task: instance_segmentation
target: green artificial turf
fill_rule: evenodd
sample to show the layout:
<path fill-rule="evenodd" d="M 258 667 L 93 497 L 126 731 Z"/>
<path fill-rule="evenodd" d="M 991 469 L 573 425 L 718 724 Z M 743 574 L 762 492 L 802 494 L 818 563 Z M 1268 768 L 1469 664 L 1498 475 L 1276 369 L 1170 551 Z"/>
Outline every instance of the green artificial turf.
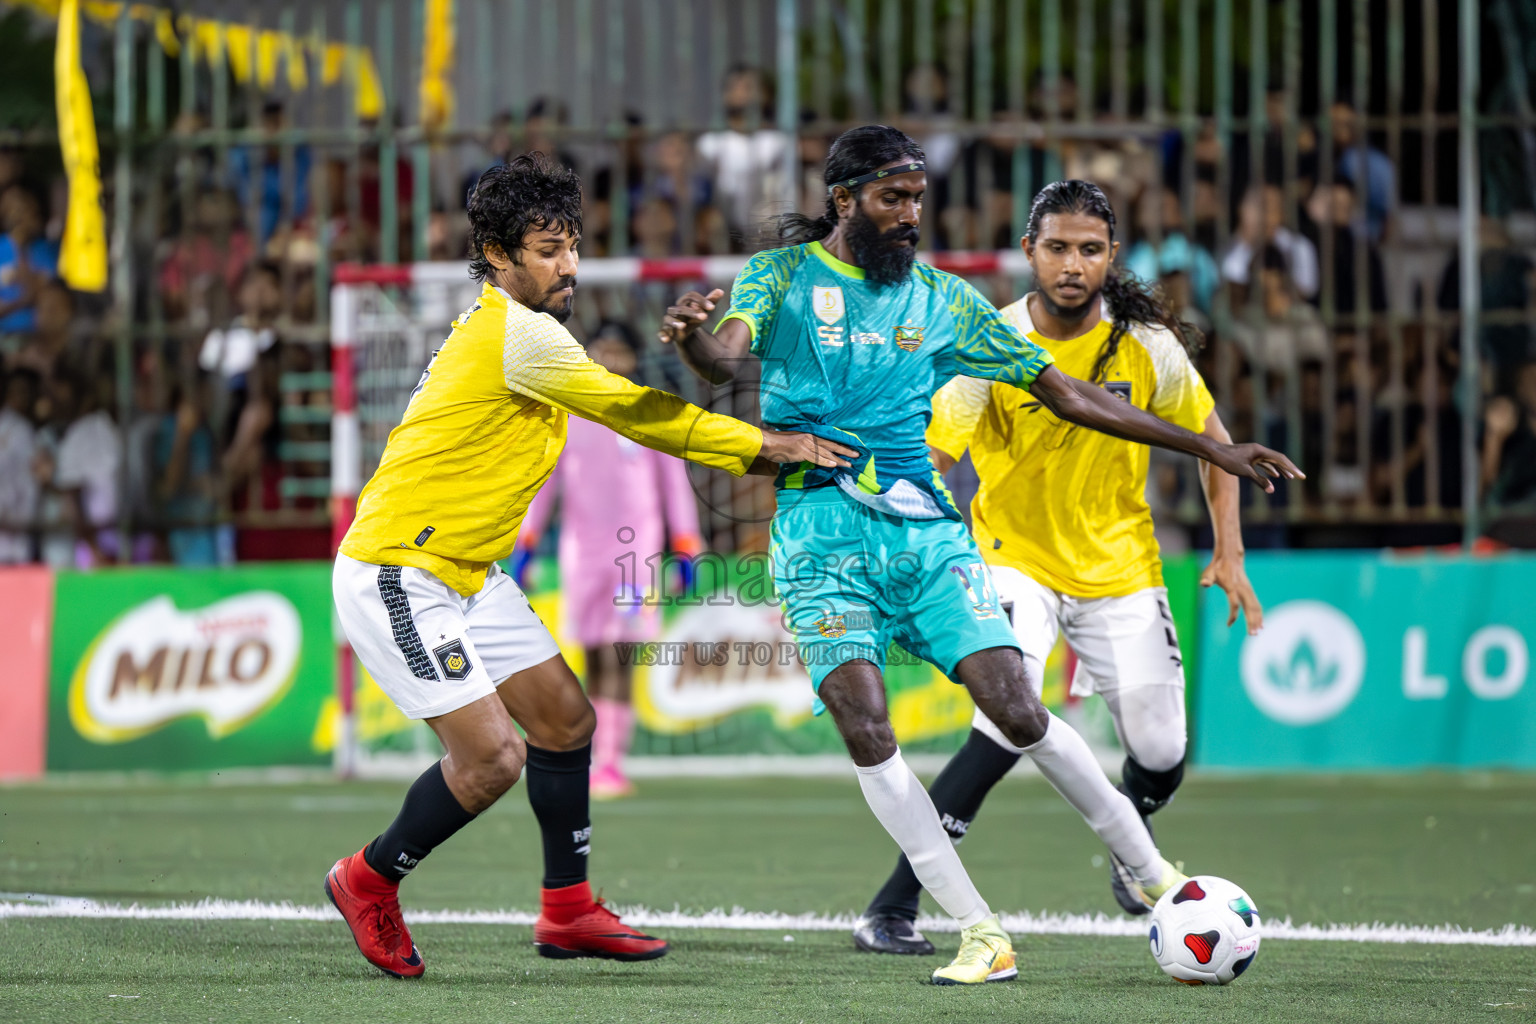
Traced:
<path fill-rule="evenodd" d="M 842 933 L 674 930 L 672 955 L 655 963 L 553 962 L 534 956 L 527 927 L 441 924 L 414 928 L 429 970 L 418 982 L 388 980 L 362 961 L 340 923 L 0 919 L 0 1020 L 35 1021 L 950 1021 L 1427 1021 L 1536 1019 L 1536 948 L 1266 940 L 1252 970 L 1226 989 L 1190 989 L 1165 979 L 1135 938 L 1021 936 L 1019 982 L 976 989 L 935 989 L 922 983 L 942 959 L 857 955 Z M 1157 823 L 1161 847 L 1188 870 L 1229 876 L 1247 888 L 1268 921 L 1457 925 L 1477 929 L 1536 924 L 1536 777 L 1406 776 L 1192 779 Z M 397 808 L 405 783 L 230 784 L 69 781 L 0 789 L 0 889 L 149 905 L 210 897 L 320 904 L 324 870 L 383 828 Z M 849 780 L 647 780 L 635 800 L 595 807 L 593 881 L 614 901 L 663 908 L 839 913 L 860 910 L 890 867 L 895 851 Z M 1038 778 L 999 786 L 960 851 L 982 891 L 999 911 L 1112 912 L 1100 845 L 1072 811 Z M 538 834 L 519 790 L 427 860 L 403 890 L 407 909 L 534 909 L 539 878 Z M 955 935 L 935 934 L 940 950 L 953 952 Z"/>

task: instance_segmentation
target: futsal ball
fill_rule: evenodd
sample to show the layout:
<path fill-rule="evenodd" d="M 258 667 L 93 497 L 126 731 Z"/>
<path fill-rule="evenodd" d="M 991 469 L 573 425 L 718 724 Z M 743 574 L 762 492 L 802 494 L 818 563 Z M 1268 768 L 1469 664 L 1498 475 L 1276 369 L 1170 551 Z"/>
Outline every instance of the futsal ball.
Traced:
<path fill-rule="evenodd" d="M 1151 952 L 1162 970 L 1176 980 L 1193 985 L 1226 985 L 1250 968 L 1260 945 L 1260 916 L 1252 901 L 1242 889 L 1230 881 L 1214 876 L 1193 876 L 1181 886 L 1162 895 L 1152 911 L 1149 937 Z"/>

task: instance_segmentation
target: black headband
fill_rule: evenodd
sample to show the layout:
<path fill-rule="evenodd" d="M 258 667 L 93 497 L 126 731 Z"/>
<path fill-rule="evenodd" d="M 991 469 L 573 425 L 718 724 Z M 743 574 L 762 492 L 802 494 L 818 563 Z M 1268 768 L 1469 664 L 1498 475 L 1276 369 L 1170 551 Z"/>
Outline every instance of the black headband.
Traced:
<path fill-rule="evenodd" d="M 915 171 L 925 170 L 925 163 L 921 161 L 913 161 L 904 165 L 880 170 L 872 171 L 860 176 L 835 182 L 828 186 L 829 195 L 834 188 L 841 186 L 852 190 L 864 184 L 893 175 Z"/>

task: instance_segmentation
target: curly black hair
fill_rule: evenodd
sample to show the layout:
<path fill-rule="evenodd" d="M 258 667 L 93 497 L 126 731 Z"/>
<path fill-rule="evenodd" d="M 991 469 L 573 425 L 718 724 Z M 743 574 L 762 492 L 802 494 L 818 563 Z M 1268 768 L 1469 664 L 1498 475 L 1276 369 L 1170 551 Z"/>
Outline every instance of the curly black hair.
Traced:
<path fill-rule="evenodd" d="M 533 152 L 488 169 L 480 177 L 468 198 L 467 211 L 470 223 L 470 277 L 484 282 L 493 270 L 483 251 L 488 244 L 498 247 L 515 263 L 519 263 L 524 237 L 529 230 L 563 229 L 579 236 L 582 229 L 582 188 L 579 176 L 572 170 L 538 152 Z"/>
<path fill-rule="evenodd" d="M 816 219 L 800 213 L 790 213 L 779 216 L 772 223 L 779 245 L 794 245 L 825 238 L 837 227 L 838 213 L 830 188 L 835 183 L 863 175 L 884 165 L 899 160 L 924 160 L 926 155 L 918 143 L 899 129 L 884 125 L 864 125 L 849 130 L 838 137 L 829 149 L 823 177 L 829 187 L 824 215 Z M 858 186 L 853 191 L 855 196 L 864 186 Z"/>
<path fill-rule="evenodd" d="M 1111 332 L 1095 363 L 1090 379 L 1100 384 L 1118 349 L 1119 343 L 1132 322 L 1168 328 L 1193 357 L 1204 345 L 1204 334 L 1194 325 L 1177 317 L 1167 309 L 1158 290 L 1112 265 L 1105 278 L 1103 296 L 1112 320 Z M 1025 234 L 1032 244 L 1037 241 L 1042 219 L 1049 214 L 1085 214 L 1106 221 L 1112 243 L 1117 221 L 1107 197 L 1097 184 L 1078 179 L 1053 182 L 1040 191 L 1033 200 Z"/>

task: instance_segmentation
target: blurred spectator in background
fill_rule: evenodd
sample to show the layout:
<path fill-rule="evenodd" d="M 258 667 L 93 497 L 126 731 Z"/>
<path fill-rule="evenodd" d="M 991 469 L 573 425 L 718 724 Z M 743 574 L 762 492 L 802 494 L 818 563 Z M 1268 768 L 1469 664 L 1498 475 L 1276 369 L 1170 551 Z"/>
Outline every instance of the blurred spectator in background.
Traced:
<path fill-rule="evenodd" d="M 772 98 L 763 71 L 749 64 L 735 64 L 726 73 L 723 85 L 723 102 L 727 128 L 704 133 L 696 140 L 697 151 L 712 180 L 715 199 L 722 209 L 728 228 L 739 248 L 758 234 L 760 224 L 768 212 L 764 205 L 780 195 L 790 153 L 790 139 L 772 126 Z"/>
<path fill-rule="evenodd" d="M 897 126 L 915 139 L 925 152 L 928 186 L 926 218 L 942 232 L 947 209 L 954 200 L 951 174 L 960 156 L 962 143 L 954 115 L 950 111 L 948 74 L 942 66 L 930 62 L 912 67 L 903 80 L 902 117 Z M 814 180 L 819 187 L 820 200 L 806 211 L 818 216 L 825 206 L 825 185 L 819 172 Z"/>
<path fill-rule="evenodd" d="M 1231 328 L 1232 336 L 1248 359 L 1274 374 L 1293 375 L 1305 360 L 1324 360 L 1329 354 L 1328 333 L 1316 308 L 1301 300 L 1283 252 L 1274 244 L 1267 244 L 1258 255 L 1248 273 L 1253 289 L 1249 301 L 1234 311 L 1235 318 Z"/>
<path fill-rule="evenodd" d="M 166 317 L 174 321 L 184 319 L 197 329 L 227 317 L 229 303 L 253 254 L 251 239 L 242 226 L 233 193 L 220 189 L 199 193 L 194 201 L 191 227 L 172 241 L 160 264 L 159 286 Z"/>
<path fill-rule="evenodd" d="M 1512 394 L 1496 396 L 1485 409 L 1481 481 L 1488 500 L 1496 505 L 1536 504 L 1536 360 L 1522 365 L 1512 373 L 1513 383 Z"/>
<path fill-rule="evenodd" d="M 198 364 L 204 371 L 220 374 L 228 383 L 230 389 L 237 392 L 245 389 L 247 376 L 260 354 L 272 348 L 277 342 L 275 323 L 281 308 L 281 274 L 278 265 L 269 261 L 262 261 L 243 272 L 237 294 L 240 312 L 227 327 L 214 329 L 208 333 L 199 351 Z"/>
<path fill-rule="evenodd" d="M 117 529 L 121 443 L 115 423 L 102 402 L 102 391 L 110 385 L 110 375 L 80 379 L 68 372 L 55 378 L 52 391 L 53 424 L 61 430 L 56 452 L 45 452 L 35 465 L 45 488 L 60 499 L 51 534 L 45 539 L 44 556 L 56 568 L 92 568 L 118 559 L 121 547 Z"/>
<path fill-rule="evenodd" d="M 41 202 L 36 194 L 22 184 L 13 183 L 0 192 L 0 272 L 0 342 L 7 335 L 17 335 L 32 331 L 35 323 L 34 303 L 39 290 L 57 274 L 58 246 L 44 237 L 45 224 Z"/>
<path fill-rule="evenodd" d="M 1290 279 L 1299 295 L 1310 300 L 1318 296 L 1320 280 L 1317 246 L 1310 238 L 1285 226 L 1283 193 L 1279 185 L 1265 184 L 1248 190 L 1240 206 L 1238 225 L 1221 266 L 1224 279 L 1244 289 L 1249 285 L 1249 273 L 1259 252 L 1266 246 L 1274 246 L 1284 257 Z"/>
<path fill-rule="evenodd" d="M 621 224 L 626 235 L 631 233 L 630 223 L 641 201 L 645 176 L 645 139 L 643 118 L 636 111 L 628 110 L 623 113 L 624 133 L 618 144 L 613 161 L 598 169 L 591 179 L 590 189 L 585 192 L 584 238 L 591 238 L 593 253 L 600 255 L 617 255 L 614 218 L 621 192 L 626 218 Z"/>
<path fill-rule="evenodd" d="M 228 442 L 221 459 L 224 487 L 229 495 L 232 510 L 237 513 L 269 511 L 280 507 L 281 465 L 279 461 L 279 447 L 282 437 L 280 415 L 281 354 L 277 345 L 259 354 L 243 392 L 230 398 Z M 285 551 L 281 542 L 265 535 L 262 548 L 241 546 L 241 558 L 291 557 L 291 550 Z"/>
<path fill-rule="evenodd" d="M 66 361 L 74 335 L 74 300 L 69 290 L 58 280 L 50 280 L 42 285 L 37 294 L 34 309 L 34 327 L 12 359 L 12 366 L 32 370 L 43 380 L 50 379 L 62 361 Z"/>
<path fill-rule="evenodd" d="M 1479 270 L 1480 280 L 1479 339 L 1482 355 L 1487 360 L 1492 393 L 1503 395 L 1513 394 L 1517 369 L 1536 357 L 1536 341 L 1531 324 L 1536 317 L 1536 265 L 1526 251 L 1515 246 L 1502 219 L 1484 215 L 1479 222 Z M 1458 251 L 1451 259 L 1442 275 L 1437 300 L 1438 309 L 1458 312 L 1461 304 L 1460 256 Z"/>
<path fill-rule="evenodd" d="M 1366 237 L 1373 244 L 1381 242 L 1388 230 L 1396 189 L 1396 174 L 1394 165 L 1387 155 L 1368 143 L 1360 145 L 1366 136 L 1359 114 L 1348 102 L 1338 101 L 1331 107 L 1333 144 L 1337 160 L 1336 178 L 1354 185 L 1355 195 L 1363 197 L 1363 211 Z"/>
<path fill-rule="evenodd" d="M 669 205 L 680 231 L 679 244 L 672 253 L 721 254 L 730 251 L 729 231 L 722 213 L 713 203 L 714 194 L 712 178 L 696 163 L 694 148 L 686 134 L 680 131 L 673 131 L 660 136 L 651 149 L 652 174 L 646 186 L 641 206 L 652 200 L 663 200 Z M 654 224 L 647 226 L 653 244 L 658 238 Z M 636 238 L 640 236 L 641 228 L 636 227 Z"/>
<path fill-rule="evenodd" d="M 1462 505 L 1462 418 L 1453 398 L 1459 371 L 1452 360 L 1442 357 L 1434 368 L 1431 405 L 1427 410 L 1424 400 L 1425 386 L 1414 387 L 1403 404 L 1402 419 L 1402 462 L 1394 463 L 1393 417 L 1389 406 L 1375 409 L 1372 444 L 1373 498 L 1379 505 L 1386 505 L 1392 502 L 1394 477 L 1402 476 L 1406 503 L 1411 508 L 1423 508 L 1432 496 L 1441 508 L 1454 509 Z M 1433 446 L 1439 479 L 1433 481 L 1429 479 L 1430 451 Z"/>
<path fill-rule="evenodd" d="M 1191 241 L 1183 231 L 1183 219 L 1177 194 L 1171 190 L 1153 185 L 1142 197 L 1138 219 L 1142 237 L 1131 246 L 1124 260 L 1125 270 L 1145 282 L 1156 282 L 1175 274 L 1182 275 L 1194 307 L 1209 317 L 1220 276 L 1215 259 L 1205 248 Z"/>
<path fill-rule="evenodd" d="M 23 156 L 18 149 L 8 146 L 0 146 L 0 194 L 11 185 L 21 181 L 25 168 Z"/>
<path fill-rule="evenodd" d="M 633 254 L 643 258 L 657 259 L 670 257 L 682 253 L 683 238 L 680 228 L 678 213 L 672 200 L 656 196 L 643 201 L 635 212 L 633 224 Z"/>
<path fill-rule="evenodd" d="M 208 376 L 200 373 L 192 382 L 178 382 L 171 394 L 170 410 L 159 417 L 153 444 L 152 468 L 156 485 L 156 497 L 171 559 L 178 566 L 209 566 L 219 564 L 216 442 L 207 417 Z"/>
<path fill-rule="evenodd" d="M 578 170 L 577 158 L 565 147 L 561 134 L 567 127 L 570 119 L 567 106 L 558 100 L 542 96 L 534 99 L 527 110 L 523 126 L 523 139 L 519 151 L 523 153 L 537 151 L 550 156 L 572 170 Z"/>
<path fill-rule="evenodd" d="M 1356 219 L 1356 189 L 1346 181 L 1337 181 L 1329 186 L 1319 186 L 1307 202 L 1307 212 L 1317 236 L 1316 245 L 1320 252 L 1332 252 L 1331 292 L 1335 311 L 1342 317 L 1361 316 L 1356 328 L 1364 328 L 1364 314 L 1384 312 L 1388 305 L 1384 269 L 1378 248 L 1368 238 L 1362 237 Z M 1363 247 L 1366 278 L 1362 282 L 1357 272 L 1358 247 Z M 1362 287 L 1366 301 L 1366 308 L 1357 310 Z"/>
<path fill-rule="evenodd" d="M 561 629 L 584 648 L 587 690 L 598 719 L 592 739 L 591 794 L 598 799 L 626 796 L 634 789 L 622 770 L 634 725 L 630 704 L 633 660 L 619 655 L 620 645 L 653 641 L 660 637 L 659 595 L 653 590 L 663 569 L 662 557 L 669 549 L 689 559 L 703 551 L 696 504 L 685 465 L 677 459 L 646 449 L 600 425 L 572 416 L 564 454 L 525 516 L 513 561 L 519 575 L 553 515 L 556 499 L 560 504 Z M 626 325 L 610 322 L 600 327 L 586 347 L 590 358 L 614 374 L 633 378 L 638 371 L 639 341 Z"/>
<path fill-rule="evenodd" d="M 32 561 L 32 526 L 36 515 L 39 488 L 32 466 L 36 453 L 36 433 L 32 419 L 39 394 L 41 382 L 38 373 L 29 369 L 17 369 L 4 376 L 3 403 L 0 407 L 0 564 L 14 564 Z"/>
<path fill-rule="evenodd" d="M 478 164 L 464 177 L 459 198 L 461 206 L 467 207 L 468 199 L 485 170 L 508 162 L 513 156 L 513 131 L 515 120 L 511 110 L 502 110 L 492 117 L 484 144 L 490 162 Z"/>
<path fill-rule="evenodd" d="M 242 209 L 249 209 L 254 200 L 258 213 L 258 247 L 264 246 L 282 221 L 295 221 L 308 215 L 311 154 L 307 145 L 293 145 L 291 176 L 285 175 L 283 165 L 283 146 L 275 141 L 264 145 L 231 147 L 228 154 L 230 179 Z M 269 99 L 262 106 L 259 125 L 263 134 L 276 136 L 286 128 L 284 106 L 281 100 Z"/>

